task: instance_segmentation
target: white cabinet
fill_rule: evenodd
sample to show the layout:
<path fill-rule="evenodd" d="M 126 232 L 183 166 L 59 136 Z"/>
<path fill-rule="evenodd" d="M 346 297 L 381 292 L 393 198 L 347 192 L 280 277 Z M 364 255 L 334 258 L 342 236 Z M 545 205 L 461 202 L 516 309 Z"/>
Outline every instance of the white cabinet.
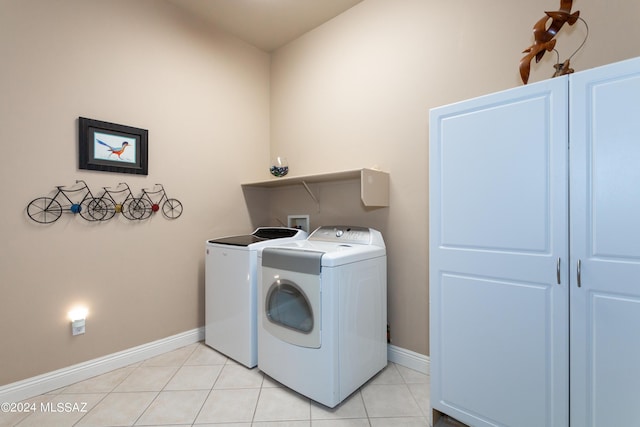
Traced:
<path fill-rule="evenodd" d="M 571 425 L 575 427 L 616 426 L 640 426 L 640 58 L 574 75 L 570 77 L 570 219 L 570 263 L 572 274 L 570 281 L 570 354 Z"/>
<path fill-rule="evenodd" d="M 635 59 L 431 110 L 430 123 L 430 332 L 431 402 L 434 409 L 472 426 L 539 427 L 543 426 L 604 427 L 611 425 L 640 425 L 640 59 Z"/>
<path fill-rule="evenodd" d="M 431 401 L 434 408 L 470 425 L 523 427 L 566 426 L 568 407 L 568 223 L 567 79 L 561 78 L 432 110 L 430 122 L 430 333 Z M 558 259 L 560 259 L 560 285 L 556 284 Z"/>

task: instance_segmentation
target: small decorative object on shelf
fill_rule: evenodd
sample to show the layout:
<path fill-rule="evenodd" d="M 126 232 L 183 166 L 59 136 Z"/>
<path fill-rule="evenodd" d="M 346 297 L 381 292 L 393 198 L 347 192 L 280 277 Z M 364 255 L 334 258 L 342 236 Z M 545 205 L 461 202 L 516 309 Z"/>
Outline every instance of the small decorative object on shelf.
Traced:
<path fill-rule="evenodd" d="M 271 164 L 270 169 L 271 174 L 277 177 L 282 177 L 288 174 L 289 169 L 287 160 L 285 157 L 277 156 Z"/>
<path fill-rule="evenodd" d="M 527 85 L 530 74 L 530 66 L 531 60 L 535 57 L 537 63 L 541 60 L 546 51 L 554 51 L 557 57 L 553 77 L 573 73 L 574 71 L 570 66 L 570 60 L 584 45 L 588 36 L 588 25 L 579 15 L 579 10 L 571 14 L 572 0 L 560 0 L 560 9 L 556 11 L 545 11 L 545 16 L 536 22 L 533 29 L 535 43 L 522 52 L 527 54 L 521 59 L 519 68 L 522 81 Z M 576 50 L 570 55 L 568 59 L 561 63 L 558 51 L 555 49 L 556 41 L 554 38 L 566 22 L 570 25 L 574 24 L 579 20 L 584 23 L 586 30 L 585 38 Z M 547 28 L 547 23 L 551 18 L 551 23 Z"/>

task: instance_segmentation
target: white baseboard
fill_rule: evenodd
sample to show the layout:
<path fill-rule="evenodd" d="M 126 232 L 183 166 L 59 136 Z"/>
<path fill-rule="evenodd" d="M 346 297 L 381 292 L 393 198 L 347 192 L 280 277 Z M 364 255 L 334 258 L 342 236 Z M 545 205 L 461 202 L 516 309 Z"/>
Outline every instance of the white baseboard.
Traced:
<path fill-rule="evenodd" d="M 196 329 L 155 341 L 85 362 L 16 382 L 0 387 L 0 402 L 17 402 L 52 391 L 95 376 L 142 361 L 155 356 L 204 340 L 204 326 Z M 388 349 L 388 360 L 392 362 L 429 375 L 429 357 L 421 354 L 389 344 Z"/>
<path fill-rule="evenodd" d="M 17 402 L 61 388 L 119 368 L 127 366 L 178 348 L 204 340 L 204 327 L 196 329 L 155 341 L 85 362 L 16 382 L 0 387 L 0 402 Z"/>
<path fill-rule="evenodd" d="M 428 356 L 395 346 L 388 343 L 387 349 L 388 359 L 389 361 L 417 371 L 429 375 L 430 367 L 430 361 Z"/>

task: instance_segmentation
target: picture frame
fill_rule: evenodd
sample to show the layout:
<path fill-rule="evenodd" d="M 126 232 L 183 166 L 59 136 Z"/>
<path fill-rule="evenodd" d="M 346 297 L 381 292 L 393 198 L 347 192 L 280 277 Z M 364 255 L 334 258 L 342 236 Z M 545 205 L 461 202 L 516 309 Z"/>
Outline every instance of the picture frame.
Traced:
<path fill-rule="evenodd" d="M 148 175 L 148 130 L 83 117 L 79 117 L 79 169 L 93 170 L 110 172 Z"/>

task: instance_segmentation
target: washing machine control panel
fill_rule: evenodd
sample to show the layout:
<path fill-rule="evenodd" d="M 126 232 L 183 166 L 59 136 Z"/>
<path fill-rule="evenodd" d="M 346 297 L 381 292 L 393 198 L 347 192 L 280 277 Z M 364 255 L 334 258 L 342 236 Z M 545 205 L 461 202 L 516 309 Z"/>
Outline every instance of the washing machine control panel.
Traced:
<path fill-rule="evenodd" d="M 370 229 L 365 227 L 345 226 L 324 226 L 318 228 L 309 236 L 308 240 L 313 241 L 323 241 L 347 244 L 370 244 L 371 240 Z"/>

